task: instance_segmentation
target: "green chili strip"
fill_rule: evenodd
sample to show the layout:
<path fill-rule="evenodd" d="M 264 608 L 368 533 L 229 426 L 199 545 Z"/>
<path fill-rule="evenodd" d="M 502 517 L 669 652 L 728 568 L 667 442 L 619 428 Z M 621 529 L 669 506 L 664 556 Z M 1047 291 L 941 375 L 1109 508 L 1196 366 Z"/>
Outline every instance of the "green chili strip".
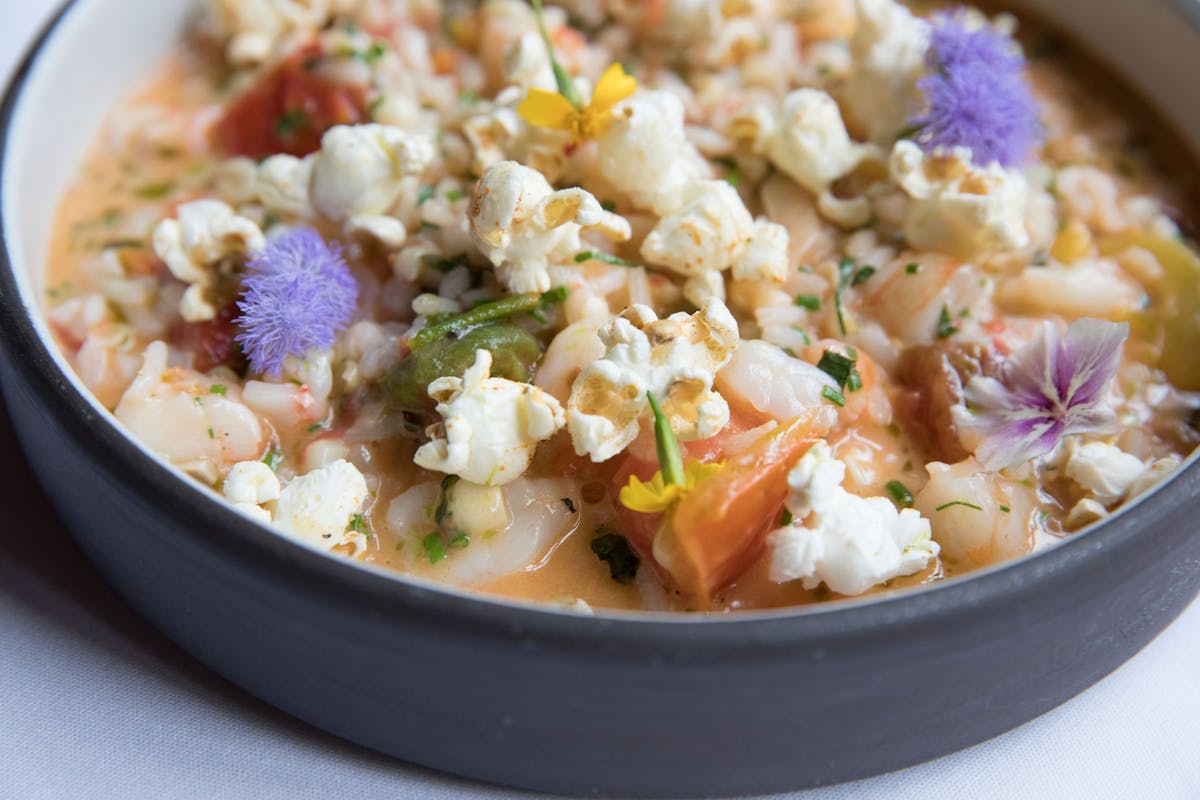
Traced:
<path fill-rule="evenodd" d="M 542 296 L 535 294 L 523 294 L 508 297 L 475 307 L 461 314 L 428 326 L 417 333 L 410 341 L 410 347 L 415 350 L 451 335 L 458 335 L 483 324 L 531 312 L 539 306 Z"/>

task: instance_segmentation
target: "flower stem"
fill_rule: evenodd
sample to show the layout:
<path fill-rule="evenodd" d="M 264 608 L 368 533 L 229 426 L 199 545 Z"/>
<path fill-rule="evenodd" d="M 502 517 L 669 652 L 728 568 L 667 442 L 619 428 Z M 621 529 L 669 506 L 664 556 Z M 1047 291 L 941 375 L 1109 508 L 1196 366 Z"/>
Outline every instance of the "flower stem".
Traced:
<path fill-rule="evenodd" d="M 654 419 L 654 428 L 657 454 L 665 485 L 686 486 L 686 477 L 681 453 L 678 441 L 671 428 L 669 422 L 661 410 L 652 392 L 647 391 L 647 397 Z"/>
<path fill-rule="evenodd" d="M 545 44 L 559 93 L 578 111 L 582 111 L 584 107 L 583 100 L 570 76 L 558 61 L 545 24 L 541 0 L 531 0 L 536 17 L 539 30 Z"/>

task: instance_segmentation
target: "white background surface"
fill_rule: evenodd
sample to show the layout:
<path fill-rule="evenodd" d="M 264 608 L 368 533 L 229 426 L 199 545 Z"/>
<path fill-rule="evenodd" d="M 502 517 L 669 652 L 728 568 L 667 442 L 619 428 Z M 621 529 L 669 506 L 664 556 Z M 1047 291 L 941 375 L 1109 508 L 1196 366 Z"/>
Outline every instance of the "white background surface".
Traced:
<path fill-rule="evenodd" d="M 0 525 L 0 800 L 80 799 L 315 800 L 319 798 L 469 800 L 527 795 L 459 781 L 366 752 L 294 721 L 223 682 L 151 630 L 108 589 L 81 558 L 34 487 L 0 411 L 0 501 L 5 520 Z M 1200 604 L 1195 606 L 1128 665 L 1067 705 L 1001 738 L 939 761 L 872 780 L 786 796 L 791 800 L 921 800 L 946 797 L 958 800 L 1007 800 L 1011 798 L 1195 800 L 1200 797 Z M 7 74 L 58 0 L 0 0 L 0 76 Z"/>

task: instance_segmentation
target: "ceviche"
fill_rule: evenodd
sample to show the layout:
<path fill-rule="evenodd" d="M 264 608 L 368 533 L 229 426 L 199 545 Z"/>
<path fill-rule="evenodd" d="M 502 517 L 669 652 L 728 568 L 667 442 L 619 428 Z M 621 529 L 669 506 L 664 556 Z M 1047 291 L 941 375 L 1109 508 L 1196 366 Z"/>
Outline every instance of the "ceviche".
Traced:
<path fill-rule="evenodd" d="M 520 0 L 206 0 L 187 39 L 109 117 L 60 209 L 48 264 L 46 315 L 80 379 L 132 436 L 245 514 L 311 547 L 434 581 L 576 609 L 732 610 L 808 603 L 929 583 L 1044 548 L 1113 513 L 1172 473 L 1200 441 L 1200 265 L 1187 223 L 1190 198 L 1152 144 L 1161 131 L 1108 88 L 1092 92 L 1088 68 L 1055 37 L 1009 14 L 898 0 L 564 0 L 554 6 Z"/>

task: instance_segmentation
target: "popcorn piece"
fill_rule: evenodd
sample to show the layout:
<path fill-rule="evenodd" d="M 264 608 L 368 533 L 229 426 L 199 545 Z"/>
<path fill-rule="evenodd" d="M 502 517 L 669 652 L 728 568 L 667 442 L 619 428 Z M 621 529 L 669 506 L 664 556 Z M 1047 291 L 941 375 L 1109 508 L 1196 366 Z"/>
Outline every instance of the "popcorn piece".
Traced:
<path fill-rule="evenodd" d="M 875 143 L 890 144 L 907 126 L 910 118 L 919 108 L 916 82 L 925 69 L 924 59 L 929 45 L 929 26 L 895 0 L 857 0 L 858 26 L 849 43 L 852 70 L 840 93 L 843 109 L 854 127 Z"/>
<path fill-rule="evenodd" d="M 470 218 L 472 237 L 482 252 L 496 268 L 497 276 L 509 291 L 516 293 L 543 292 L 552 288 L 548 268 L 553 263 L 566 261 L 581 249 L 580 230 L 593 227 L 612 241 L 624 241 L 630 237 L 630 225 L 622 218 L 604 210 L 592 195 L 578 187 L 555 191 L 540 172 L 511 161 L 501 161 L 489 167 L 477 184 L 472 200 Z"/>
<path fill-rule="evenodd" d="M 577 454 L 589 456 L 593 462 L 605 461 L 625 449 L 638 436 L 640 419 L 648 413 L 647 390 L 654 393 L 677 436 L 686 440 L 704 439 L 720 431 L 729 421 L 729 409 L 725 400 L 712 388 L 715 373 L 728 362 L 739 341 L 737 323 L 722 302 L 712 299 L 691 316 L 680 312 L 660 321 L 650 308 L 634 304 L 597 332 L 608 351 L 582 371 L 573 384 L 567 407 L 568 428 Z"/>
<path fill-rule="evenodd" d="M 237 214 L 224 202 L 205 199 L 179 205 L 175 219 L 164 219 L 156 227 L 153 234 L 153 248 L 175 277 L 189 285 L 180 302 L 180 312 L 184 319 L 191 322 L 209 320 L 215 316 L 216 310 L 207 295 L 216 277 L 213 267 L 227 257 L 261 249 L 266 245 L 263 233 L 254 222 Z"/>
<path fill-rule="evenodd" d="M 526 93 L 517 87 L 509 87 L 497 94 L 491 104 L 483 104 L 484 111 L 462 121 L 462 131 L 474 153 L 472 170 L 481 175 L 490 167 L 500 161 L 509 160 L 517 161 L 543 174 L 551 181 L 557 180 L 567 168 L 566 146 L 570 143 L 570 133 L 529 124 L 516 112 L 516 107 Z"/>
<path fill-rule="evenodd" d="M 281 492 L 276 504 L 274 524 L 279 530 L 309 545 L 327 550 L 344 545 L 352 546 L 356 557 L 367 547 L 365 535 L 348 529 L 355 514 L 361 511 L 369 495 L 367 484 L 362 474 L 346 460 L 338 460 L 326 466 L 293 479 Z"/>
<path fill-rule="evenodd" d="M 779 169 L 819 198 L 818 207 L 825 216 L 846 228 L 861 226 L 869 219 L 871 211 L 867 198 L 843 200 L 833 196 L 832 185 L 868 159 L 883 160 L 878 146 L 855 143 L 849 137 L 836 102 L 825 92 L 814 89 L 800 89 L 787 94 L 777 117 L 760 105 L 735 119 L 731 131 L 735 138 L 748 139 L 756 152 L 766 155 Z"/>
<path fill-rule="evenodd" d="M 857 595 L 892 578 L 921 571 L 939 552 L 939 545 L 932 540 L 930 523 L 912 508 L 898 511 L 890 500 L 880 497 L 863 498 L 849 493 L 841 486 L 847 466 L 833 457 L 827 442 L 819 441 L 800 459 L 789 474 L 788 482 L 792 492 L 786 504 L 795 521 L 769 534 L 767 542 L 771 552 L 770 579 L 779 583 L 802 579 L 805 589 L 812 589 L 824 582 L 832 591 L 845 595 Z"/>
<path fill-rule="evenodd" d="M 301 159 L 290 155 L 281 154 L 267 158 L 258 166 L 254 187 L 255 194 L 266 211 L 289 216 L 309 217 L 314 215 L 309 190 L 312 179 L 315 155 Z"/>
<path fill-rule="evenodd" d="M 689 278 L 684 293 L 695 302 L 697 297 L 724 297 L 715 293 L 719 279 L 712 276 L 700 277 L 707 273 L 718 273 L 733 268 L 735 278 L 768 281 L 782 283 L 786 274 L 788 238 L 786 228 L 763 220 L 755 222 L 746 209 L 735 189 L 724 181 L 706 180 L 693 183 L 687 187 L 688 200 L 678 208 L 662 217 L 644 240 L 640 252 L 648 263 L 669 269 Z"/>
<path fill-rule="evenodd" d="M 565 425 L 563 409 L 554 397 L 532 385 L 490 376 L 492 357 L 487 350 L 477 350 L 475 362 L 462 377 L 444 377 L 431 382 L 428 388 L 429 396 L 438 402 L 437 409 L 444 421 L 426 429 L 432 440 L 421 446 L 414 455 L 414 462 L 424 468 L 456 475 L 471 483 L 486 486 L 500 486 L 511 482 L 521 475 L 531 463 L 538 442 L 550 438 Z"/>
<path fill-rule="evenodd" d="M 222 493 L 232 505 L 250 516 L 268 524 L 271 522 L 271 513 L 261 505 L 278 499 L 280 494 L 280 483 L 273 471 L 262 461 L 242 461 L 234 464 L 225 478 L 222 487 Z"/>
<path fill-rule="evenodd" d="M 662 215 L 678 208 L 686 199 L 685 188 L 706 174 L 703 158 L 686 137 L 683 104 L 679 98 L 667 91 L 639 90 L 614 108 L 612 122 L 605 134 L 598 139 L 597 164 L 602 175 L 627 196 L 636 207 Z"/>
<path fill-rule="evenodd" d="M 1133 484 L 1146 470 L 1146 465 L 1138 458 L 1113 445 L 1098 441 L 1080 445 L 1077 441 L 1072 441 L 1067 445 L 1068 451 L 1065 467 L 1066 474 L 1097 501 L 1106 506 L 1110 506 L 1124 498 Z"/>
<path fill-rule="evenodd" d="M 335 126 L 323 134 L 320 152 L 315 154 L 309 190 L 313 208 L 323 216 L 338 222 L 386 214 L 397 201 L 402 191 L 404 178 L 417 175 L 430 163 L 434 155 L 432 144 L 425 138 L 412 135 L 399 128 L 375 124 Z"/>
<path fill-rule="evenodd" d="M 891 177 L 911 199 L 905 215 L 904 232 L 911 246 L 919 250 L 938 250 L 960 258 L 971 258 L 990 251 L 1023 248 L 1030 242 L 1024 223 L 1029 190 L 1023 175 L 994 163 L 986 167 L 972 165 L 970 151 L 962 148 L 926 155 L 915 142 L 904 140 L 896 143 L 890 161 Z"/>
<path fill-rule="evenodd" d="M 325 26 L 335 15 L 353 12 L 361 0 L 210 0 L 205 7 L 204 27 L 216 38 L 226 42 L 226 60 L 235 66 L 252 66 L 268 60 L 276 43 L 285 36 L 296 31 L 315 31 Z"/>

